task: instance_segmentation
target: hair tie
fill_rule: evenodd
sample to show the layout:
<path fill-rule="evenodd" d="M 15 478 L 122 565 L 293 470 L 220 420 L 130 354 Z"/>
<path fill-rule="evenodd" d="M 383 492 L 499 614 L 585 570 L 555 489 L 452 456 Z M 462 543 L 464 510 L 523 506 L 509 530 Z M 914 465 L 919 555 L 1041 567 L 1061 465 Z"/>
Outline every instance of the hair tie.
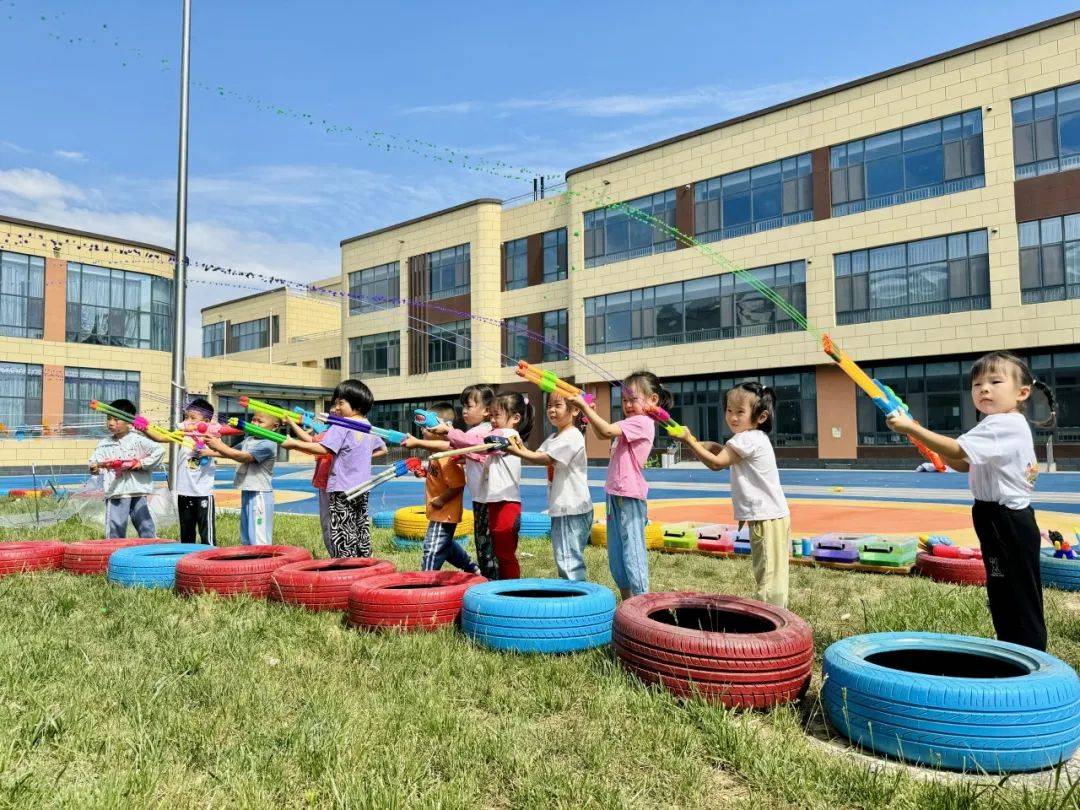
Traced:
<path fill-rule="evenodd" d="M 529 396 L 526 394 L 524 394 L 523 397 L 524 404 L 528 405 L 529 403 Z"/>

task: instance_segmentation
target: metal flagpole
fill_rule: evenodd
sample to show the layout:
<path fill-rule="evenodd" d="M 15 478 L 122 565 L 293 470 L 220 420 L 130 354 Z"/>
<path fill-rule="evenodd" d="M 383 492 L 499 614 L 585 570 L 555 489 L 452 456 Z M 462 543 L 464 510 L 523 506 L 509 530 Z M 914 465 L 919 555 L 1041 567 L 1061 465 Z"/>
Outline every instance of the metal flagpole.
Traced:
<path fill-rule="evenodd" d="M 179 145 L 177 180 L 177 198 L 173 300 L 174 333 L 172 353 L 171 421 L 173 425 L 179 425 L 183 417 L 183 407 L 186 394 L 185 363 L 186 319 L 187 221 L 189 86 L 191 0 L 182 0 L 182 30 Z M 178 461 L 177 446 L 170 442 L 169 469 L 170 484 L 175 485 Z"/>

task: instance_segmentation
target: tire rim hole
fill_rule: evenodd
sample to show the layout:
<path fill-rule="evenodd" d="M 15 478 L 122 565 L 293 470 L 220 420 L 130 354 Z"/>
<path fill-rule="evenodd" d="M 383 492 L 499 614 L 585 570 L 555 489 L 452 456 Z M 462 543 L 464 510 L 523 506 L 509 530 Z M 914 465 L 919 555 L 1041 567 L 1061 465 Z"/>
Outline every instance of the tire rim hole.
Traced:
<path fill-rule="evenodd" d="M 1016 662 L 986 654 L 939 650 L 899 649 L 875 653 L 864 658 L 867 662 L 891 669 L 918 674 L 963 678 L 1009 678 L 1030 675 L 1030 669 Z"/>
<path fill-rule="evenodd" d="M 739 612 L 707 607 L 678 607 L 651 612 L 648 618 L 659 623 L 683 628 L 717 633 L 754 634 L 773 632 L 778 627 L 774 622 L 764 617 L 754 616 Z"/>
<path fill-rule="evenodd" d="M 261 560 L 279 556 L 281 556 L 277 554 L 240 553 L 219 557 L 218 560 L 223 561 Z"/>
<path fill-rule="evenodd" d="M 565 589 L 554 589 L 550 590 L 532 589 L 526 589 L 524 590 L 508 591 L 499 593 L 500 596 L 510 597 L 533 598 L 555 598 L 578 597 L 587 595 L 584 591 Z"/>
<path fill-rule="evenodd" d="M 439 587 L 437 583 L 411 583 L 407 584 L 398 584 L 386 586 L 384 588 L 390 590 L 411 589 L 427 589 L 435 587 Z"/>
<path fill-rule="evenodd" d="M 353 563 L 335 562 L 329 565 L 312 569 L 319 572 L 334 571 L 350 571 L 370 567 L 376 563 L 367 564 L 363 563 Z"/>

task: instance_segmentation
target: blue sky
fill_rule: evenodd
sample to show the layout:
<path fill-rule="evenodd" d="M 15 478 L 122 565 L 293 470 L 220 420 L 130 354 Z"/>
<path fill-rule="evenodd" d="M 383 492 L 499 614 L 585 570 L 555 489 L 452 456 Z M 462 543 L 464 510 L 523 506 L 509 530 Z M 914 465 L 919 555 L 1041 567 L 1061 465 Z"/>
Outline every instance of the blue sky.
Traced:
<path fill-rule="evenodd" d="M 259 108 L 249 97 L 357 130 L 384 130 L 559 176 L 578 164 L 1067 12 L 1070 3 L 1039 0 L 1017 3 L 868 2 L 758 3 L 703 2 L 393 3 L 194 0 L 191 115 L 189 255 L 195 259 L 309 281 L 338 273 L 340 239 L 478 196 L 516 196 L 532 186 L 448 165 L 423 155 L 372 148 L 361 138 Z M 0 213 L 170 245 L 173 240 L 180 0 L 67 3 L 0 0 Z M 188 303 L 196 324 L 200 308 L 239 292 L 195 284 Z M 189 347 L 198 345 L 197 330 L 189 330 Z M 212 91 L 221 84 L 237 97 Z"/>

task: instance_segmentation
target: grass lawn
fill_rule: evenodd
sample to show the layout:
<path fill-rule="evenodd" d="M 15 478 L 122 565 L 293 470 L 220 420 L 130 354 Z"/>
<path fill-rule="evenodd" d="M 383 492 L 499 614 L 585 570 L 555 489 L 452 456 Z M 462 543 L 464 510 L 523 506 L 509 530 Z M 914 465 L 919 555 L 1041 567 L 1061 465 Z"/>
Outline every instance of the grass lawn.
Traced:
<path fill-rule="evenodd" d="M 856 757 L 829 754 L 808 739 L 803 727 L 819 721 L 820 654 L 834 639 L 870 631 L 916 629 L 992 636 L 982 589 L 942 586 L 919 579 L 793 568 L 791 607 L 814 627 L 819 667 L 804 705 L 760 713 L 735 713 L 647 689 L 619 669 L 606 650 L 564 657 L 527 657 L 480 650 L 454 631 L 414 634 L 357 632 L 344 625 L 340 614 L 318 615 L 268 602 L 119 588 L 98 577 L 76 577 L 60 572 L 0 578 L 0 807 L 121 806 L 580 807 L 991 807 L 1012 808 L 1075 807 L 1079 792 L 1065 783 L 1054 793 L 991 777 L 976 780 L 921 780 L 898 769 L 872 769 Z M 656 554 L 650 558 L 653 590 L 700 590 L 750 595 L 752 579 L 748 562 Z M 1080 663 L 1080 635 L 1075 598 L 1049 590 L 1045 599 L 1052 652 L 1075 667 Z M 275 521 L 276 541 L 322 550 L 315 518 L 281 515 Z M 523 576 L 553 576 L 549 544 L 523 541 Z M 406 570 L 418 568 L 419 552 L 394 552 L 386 530 L 375 530 L 375 553 Z M 610 586 L 604 550 L 588 550 L 590 576 Z M 51 530 L 65 539 L 92 538 L 94 530 L 73 521 Z M 237 517 L 220 516 L 219 535 L 225 544 L 238 542 Z"/>

